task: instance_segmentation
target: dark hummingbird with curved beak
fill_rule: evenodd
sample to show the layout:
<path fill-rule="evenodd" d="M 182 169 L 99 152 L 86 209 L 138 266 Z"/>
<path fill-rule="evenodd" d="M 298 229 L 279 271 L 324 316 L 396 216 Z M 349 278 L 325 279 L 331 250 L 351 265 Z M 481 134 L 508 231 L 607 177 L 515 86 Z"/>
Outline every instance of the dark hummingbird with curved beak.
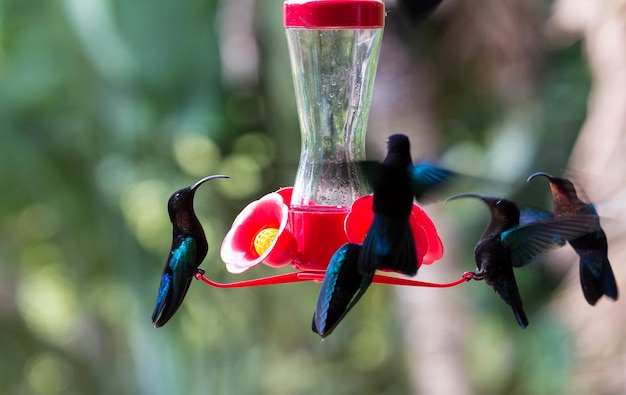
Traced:
<path fill-rule="evenodd" d="M 417 273 L 418 265 L 413 235 L 409 223 L 414 198 L 420 201 L 436 188 L 443 184 L 455 175 L 452 171 L 425 163 L 413 164 L 410 151 L 410 143 L 408 137 L 402 134 L 394 134 L 387 138 L 387 154 L 383 162 L 368 161 L 358 162 L 373 192 L 373 206 L 374 218 L 363 244 L 358 261 L 359 272 L 364 275 L 373 274 L 375 270 L 382 269 L 397 271 L 412 276 Z"/>
<path fill-rule="evenodd" d="M 593 204 L 584 202 L 580 199 L 572 182 L 568 179 L 556 177 L 544 172 L 537 172 L 528 177 L 527 182 L 538 176 L 544 177 L 548 180 L 553 198 L 554 213 L 557 218 L 564 215 L 579 214 L 589 215 L 594 218 L 594 225 L 592 230 L 568 242 L 580 257 L 579 269 L 581 286 L 586 300 L 591 305 L 595 305 L 600 298 L 605 295 L 614 300 L 618 300 L 618 290 L 616 282 L 608 257 L 608 244 L 606 235 L 600 224 L 599 216 Z"/>
<path fill-rule="evenodd" d="M 320 290 L 312 322 L 312 330 L 323 338 L 329 335 L 339 323 L 361 298 L 372 282 L 373 275 L 363 275 L 359 273 L 357 266 L 361 245 L 357 244 L 345 243 L 333 255 L 326 271 Z"/>
<path fill-rule="evenodd" d="M 189 187 L 183 188 L 172 194 L 168 202 L 168 209 L 170 220 L 173 226 L 173 238 L 170 252 L 163 270 L 155 307 L 152 316 L 152 321 L 155 327 L 161 327 L 171 319 L 181 304 L 188 290 L 194 275 L 208 252 L 208 244 L 202 227 L 193 209 L 193 201 L 197 188 L 207 181 L 218 178 L 230 178 L 224 175 L 214 175 L 203 178 Z"/>
<path fill-rule="evenodd" d="M 563 245 L 565 241 L 579 236 L 591 227 L 591 217 L 575 215 L 558 218 L 545 218 L 520 225 L 520 209 L 517 204 L 510 200 L 498 197 L 485 196 L 469 193 L 452 196 L 447 201 L 465 197 L 481 199 L 489 207 L 491 214 L 491 219 L 480 238 L 474 249 L 474 255 L 478 270 L 473 275 L 473 280 L 483 280 L 494 289 L 505 302 L 511 307 L 519 325 L 524 329 L 528 326 L 528 320 L 524 310 L 522 301 L 512 268 L 524 266 L 534 260 L 536 256 Z"/>

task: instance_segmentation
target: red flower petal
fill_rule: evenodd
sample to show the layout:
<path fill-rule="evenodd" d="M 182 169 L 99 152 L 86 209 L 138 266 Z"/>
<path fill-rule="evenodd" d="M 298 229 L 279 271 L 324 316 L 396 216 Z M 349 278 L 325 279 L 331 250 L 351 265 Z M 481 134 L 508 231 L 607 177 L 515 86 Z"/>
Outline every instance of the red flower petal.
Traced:
<path fill-rule="evenodd" d="M 423 262 L 421 263 L 428 265 L 433 263 L 433 262 L 442 258 L 444 251 L 443 245 L 438 235 L 435 225 L 425 212 L 418 206 L 414 205 L 412 212 L 412 215 L 416 217 L 416 222 L 420 224 L 425 233 L 425 238 L 427 241 L 428 248 L 423 257 Z"/>
<path fill-rule="evenodd" d="M 431 264 L 442 257 L 443 253 L 443 247 L 434 224 L 428 216 L 418 205 L 414 204 L 409 219 L 409 224 L 413 233 L 418 261 L 418 267 L 422 264 Z M 348 241 L 352 243 L 362 243 L 375 216 L 372 210 L 373 198 L 372 194 L 358 198 L 354 203 L 345 219 L 344 226 Z"/>
<path fill-rule="evenodd" d="M 284 197 L 277 193 L 271 193 L 253 202 L 244 208 L 240 214 L 236 217 L 230 230 L 224 238 L 220 252 L 221 258 L 226 264 L 227 270 L 232 273 L 240 273 L 262 262 L 272 266 L 283 266 L 289 264 L 295 254 L 295 241 L 290 233 L 285 231 L 288 220 L 288 207 L 284 202 Z M 267 228 L 277 228 L 278 232 L 276 237 L 265 252 L 259 256 L 254 247 L 254 239 L 259 232 Z M 281 247 L 273 254 L 277 246 Z"/>
<path fill-rule="evenodd" d="M 348 242 L 358 244 L 362 243 L 370 227 L 374 217 L 374 214 L 372 210 L 373 198 L 372 194 L 357 198 L 353 203 L 349 212 L 344 221 L 344 228 Z"/>
<path fill-rule="evenodd" d="M 283 200 L 283 203 L 289 207 L 290 207 L 290 204 L 293 191 L 293 187 L 283 187 L 276 191 L 275 193 L 281 196 Z"/>

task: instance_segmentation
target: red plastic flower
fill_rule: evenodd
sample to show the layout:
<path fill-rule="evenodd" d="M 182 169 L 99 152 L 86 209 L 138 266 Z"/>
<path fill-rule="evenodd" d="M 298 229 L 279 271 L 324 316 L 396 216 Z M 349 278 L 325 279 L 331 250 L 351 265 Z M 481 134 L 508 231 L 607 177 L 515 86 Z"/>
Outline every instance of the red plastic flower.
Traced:
<path fill-rule="evenodd" d="M 226 264 L 227 270 L 232 273 L 241 273 L 252 267 L 262 263 L 272 267 L 280 267 L 290 264 L 297 253 L 296 241 L 287 229 L 289 214 L 288 202 L 291 196 L 292 188 L 284 188 L 276 192 L 268 194 L 246 206 L 240 214 L 236 217 L 230 230 L 224 238 L 220 252 L 221 258 Z"/>
<path fill-rule="evenodd" d="M 409 219 L 409 223 L 413 232 L 418 260 L 418 267 L 424 264 L 428 265 L 439 259 L 443 256 L 443 245 L 437 233 L 435 226 L 426 213 L 417 205 L 413 203 L 413 208 Z M 350 211 L 346 217 L 345 222 L 345 231 L 349 242 L 354 243 L 362 243 L 369 229 L 374 217 L 372 209 L 373 199 L 373 195 L 369 195 L 358 198 L 353 204 Z"/>

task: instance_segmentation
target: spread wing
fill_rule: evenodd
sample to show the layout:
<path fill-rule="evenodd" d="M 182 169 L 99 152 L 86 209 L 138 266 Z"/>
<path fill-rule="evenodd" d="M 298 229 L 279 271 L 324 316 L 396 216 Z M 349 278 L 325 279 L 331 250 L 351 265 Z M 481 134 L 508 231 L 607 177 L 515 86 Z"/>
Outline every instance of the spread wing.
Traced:
<path fill-rule="evenodd" d="M 596 225 L 596 219 L 590 215 L 562 215 L 564 216 L 555 217 L 539 220 L 520 226 L 513 228 L 502 233 L 501 238 L 502 242 L 510 249 L 512 261 L 514 267 L 519 267 L 527 265 L 539 255 L 547 252 L 553 249 L 563 246 L 565 242 L 574 239 L 592 231 Z"/>

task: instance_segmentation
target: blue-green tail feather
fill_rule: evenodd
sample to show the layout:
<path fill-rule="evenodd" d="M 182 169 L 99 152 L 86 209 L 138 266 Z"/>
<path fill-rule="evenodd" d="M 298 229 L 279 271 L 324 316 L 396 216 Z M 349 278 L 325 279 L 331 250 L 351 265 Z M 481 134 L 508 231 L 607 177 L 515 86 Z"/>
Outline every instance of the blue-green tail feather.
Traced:
<path fill-rule="evenodd" d="M 312 330 L 322 337 L 328 336 L 355 305 L 367 290 L 373 279 L 373 275 L 361 275 L 356 267 L 361 245 L 346 243 L 337 250 L 331 259 L 321 286 L 316 307 L 312 321 Z"/>

